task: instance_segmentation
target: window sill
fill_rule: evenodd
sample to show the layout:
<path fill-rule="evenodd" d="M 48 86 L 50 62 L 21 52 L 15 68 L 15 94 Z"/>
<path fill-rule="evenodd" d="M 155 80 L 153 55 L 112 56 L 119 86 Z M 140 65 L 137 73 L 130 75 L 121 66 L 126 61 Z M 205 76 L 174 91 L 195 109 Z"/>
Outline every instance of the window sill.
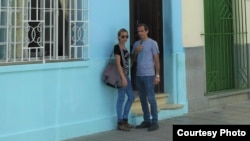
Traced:
<path fill-rule="evenodd" d="M 15 72 L 32 71 L 46 70 L 61 69 L 78 68 L 84 67 L 88 67 L 90 62 L 89 60 L 87 61 L 77 60 L 79 61 L 71 61 L 73 60 L 68 61 L 62 60 L 64 61 L 46 61 L 46 63 L 33 62 L 25 63 L 15 63 L 15 65 L 14 66 L 11 62 L 11 66 L 9 63 L 4 65 L 0 66 L 0 73 L 10 73 Z"/>

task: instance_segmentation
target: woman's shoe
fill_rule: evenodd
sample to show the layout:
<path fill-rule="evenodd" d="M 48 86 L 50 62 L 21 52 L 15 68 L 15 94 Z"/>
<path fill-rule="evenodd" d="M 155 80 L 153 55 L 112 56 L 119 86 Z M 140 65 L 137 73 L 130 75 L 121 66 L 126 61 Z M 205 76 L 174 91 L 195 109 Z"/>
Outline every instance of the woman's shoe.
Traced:
<path fill-rule="evenodd" d="M 134 128 L 134 125 L 129 124 L 128 121 L 124 121 L 124 125 L 128 128 Z"/>
<path fill-rule="evenodd" d="M 130 128 L 127 127 L 124 123 L 125 122 L 119 122 L 117 128 L 118 130 L 125 131 L 130 131 Z"/>

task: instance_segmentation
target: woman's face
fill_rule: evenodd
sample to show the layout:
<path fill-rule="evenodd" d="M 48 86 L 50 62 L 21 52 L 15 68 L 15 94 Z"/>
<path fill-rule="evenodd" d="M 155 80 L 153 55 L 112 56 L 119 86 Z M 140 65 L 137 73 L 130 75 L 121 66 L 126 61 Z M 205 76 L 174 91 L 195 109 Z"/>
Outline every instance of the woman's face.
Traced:
<path fill-rule="evenodd" d="M 126 32 L 121 32 L 120 36 L 119 37 L 119 41 L 122 42 L 126 42 L 128 38 L 128 33 Z"/>

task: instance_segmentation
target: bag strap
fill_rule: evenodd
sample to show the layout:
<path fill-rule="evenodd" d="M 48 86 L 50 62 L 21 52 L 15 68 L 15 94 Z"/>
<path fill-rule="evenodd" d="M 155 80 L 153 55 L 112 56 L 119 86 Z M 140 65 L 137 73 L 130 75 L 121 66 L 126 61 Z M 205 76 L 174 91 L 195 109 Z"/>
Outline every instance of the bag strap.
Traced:
<path fill-rule="evenodd" d="M 112 49 L 110 56 L 110 61 L 112 57 L 114 51 Z"/>
<path fill-rule="evenodd" d="M 119 47 L 120 49 L 122 61 L 123 63 L 124 68 L 125 66 L 125 59 L 123 50 L 120 48 L 120 45 Z"/>

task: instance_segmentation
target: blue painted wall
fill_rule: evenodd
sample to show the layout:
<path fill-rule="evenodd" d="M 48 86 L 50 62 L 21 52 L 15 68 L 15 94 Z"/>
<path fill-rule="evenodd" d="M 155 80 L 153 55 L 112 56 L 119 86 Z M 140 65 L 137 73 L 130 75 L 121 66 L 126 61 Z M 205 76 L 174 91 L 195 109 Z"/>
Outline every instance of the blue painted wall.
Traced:
<path fill-rule="evenodd" d="M 117 43 L 117 31 L 121 28 L 125 28 L 129 30 L 129 0 L 90 0 L 89 25 L 90 60 L 86 61 L 52 63 L 40 64 L 13 65 L 11 66 L 0 66 L 0 139 L 2 141 L 54 141 L 66 139 L 114 129 L 116 128 L 116 115 L 115 108 L 117 91 L 104 85 L 101 80 L 101 74 L 108 60 L 114 44 Z M 174 16 L 181 16 L 177 11 L 181 8 L 181 0 L 163 0 L 164 24 L 164 54 L 166 54 L 164 60 L 165 64 L 165 91 L 171 95 L 171 101 L 178 103 L 185 103 L 185 97 L 178 101 L 176 100 L 178 96 L 185 95 L 185 82 L 179 80 L 185 80 L 185 70 L 183 62 L 185 62 L 184 52 L 182 49 L 181 42 L 177 44 L 174 43 L 182 34 L 180 30 L 181 24 L 178 18 L 171 20 Z M 178 87 L 183 87 L 182 91 L 177 91 Z M 176 6 L 173 13 L 172 6 Z M 127 48 L 131 44 L 128 41 Z M 173 113 L 177 115 L 181 113 Z"/>
<path fill-rule="evenodd" d="M 165 90 L 165 92 L 169 94 L 169 103 L 180 104 L 187 105 L 186 86 L 186 82 L 185 51 L 182 44 L 182 16 L 181 12 L 182 6 L 182 1 L 180 0 L 163 0 L 163 32 L 164 40 L 163 38 L 164 50 L 164 72 L 165 76 L 164 78 L 165 82 L 164 86 Z"/>
<path fill-rule="evenodd" d="M 116 90 L 106 87 L 101 80 L 101 75 L 107 61 L 115 43 L 117 43 L 117 31 L 121 28 L 125 28 L 129 30 L 129 1 L 111 0 L 107 1 L 99 0 L 90 0 L 89 23 L 90 27 L 89 29 L 90 33 L 89 37 L 90 45 L 90 61 L 69 62 L 38 64 L 17 65 L 7 66 L 0 66 L 0 131 L 0 140 L 5 141 L 26 141 L 30 140 L 41 141 L 55 141 L 94 133 L 114 129 L 116 125 L 116 115 L 115 110 L 116 94 Z"/>

